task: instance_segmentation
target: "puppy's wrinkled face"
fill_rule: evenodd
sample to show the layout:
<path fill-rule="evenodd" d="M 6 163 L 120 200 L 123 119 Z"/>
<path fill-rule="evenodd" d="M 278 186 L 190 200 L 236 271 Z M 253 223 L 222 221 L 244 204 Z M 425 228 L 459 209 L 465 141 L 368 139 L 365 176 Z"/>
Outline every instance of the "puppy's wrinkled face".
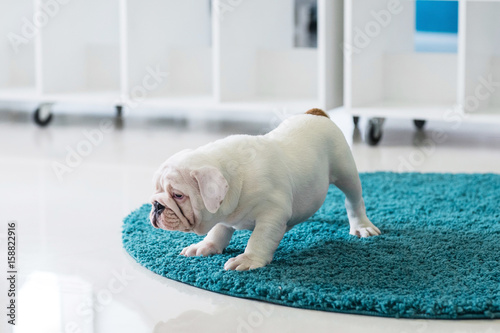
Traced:
<path fill-rule="evenodd" d="M 190 150 L 185 150 L 174 155 L 165 162 L 156 173 L 154 179 L 155 193 L 151 198 L 152 209 L 150 215 L 150 221 L 155 228 L 188 232 L 194 232 L 199 235 L 205 235 L 218 221 L 212 218 L 219 209 L 224 199 L 229 187 L 228 183 L 218 168 L 211 166 L 203 166 L 193 167 L 196 162 L 200 164 L 200 159 L 196 160 L 198 155 L 190 153 Z M 202 163 L 205 157 L 202 156 Z"/>
<path fill-rule="evenodd" d="M 186 184 L 182 173 L 170 168 L 166 168 L 156 175 L 155 180 L 156 193 L 151 198 L 152 209 L 150 213 L 150 221 L 154 227 L 172 231 L 181 231 L 188 232 L 193 231 L 195 224 L 195 215 L 191 197 L 193 194 L 191 190 L 193 184 Z"/>

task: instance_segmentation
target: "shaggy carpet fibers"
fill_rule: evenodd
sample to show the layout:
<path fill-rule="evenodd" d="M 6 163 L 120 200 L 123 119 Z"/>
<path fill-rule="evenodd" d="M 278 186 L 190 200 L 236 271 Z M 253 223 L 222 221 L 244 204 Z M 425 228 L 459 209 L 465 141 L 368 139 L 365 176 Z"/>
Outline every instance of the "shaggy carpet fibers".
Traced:
<path fill-rule="evenodd" d="M 275 254 L 273 262 L 264 268 L 246 272 L 224 271 L 223 266 L 228 259 L 244 252 L 250 231 L 237 231 L 224 254 L 207 257 L 186 257 L 178 255 L 183 248 L 203 239 L 197 235 L 153 229 L 148 221 L 149 204 L 144 205 L 124 219 L 123 244 L 128 253 L 143 266 L 162 276 L 194 286 L 219 293 L 300 308 L 368 315 L 413 318 L 500 318 L 500 176 L 492 174 L 465 174 L 370 173 L 361 175 L 368 217 L 382 230 L 382 236 L 360 239 L 350 235 L 344 204 L 344 196 L 338 189 L 331 187 L 325 202 L 318 212 L 306 222 L 298 225 L 286 234 Z"/>

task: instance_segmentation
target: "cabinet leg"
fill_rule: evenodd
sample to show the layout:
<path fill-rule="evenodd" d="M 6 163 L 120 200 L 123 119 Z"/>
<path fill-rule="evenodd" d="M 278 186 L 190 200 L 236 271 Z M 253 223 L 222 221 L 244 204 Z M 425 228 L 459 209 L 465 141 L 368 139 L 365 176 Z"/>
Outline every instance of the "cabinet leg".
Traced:
<path fill-rule="evenodd" d="M 424 125 L 425 127 L 426 121 L 424 120 L 420 120 L 414 119 L 416 120 L 413 120 L 415 127 L 419 130 L 423 129 Z"/>
<path fill-rule="evenodd" d="M 116 105 L 116 117 L 118 118 L 122 118 L 123 114 L 123 107 L 120 105 Z"/>
<path fill-rule="evenodd" d="M 355 127 L 357 127 L 359 122 L 359 116 L 353 116 L 353 122 Z"/>
<path fill-rule="evenodd" d="M 368 144 L 372 146 L 376 146 L 382 138 L 384 118 L 371 118 L 368 123 L 366 132 L 365 137 Z"/>

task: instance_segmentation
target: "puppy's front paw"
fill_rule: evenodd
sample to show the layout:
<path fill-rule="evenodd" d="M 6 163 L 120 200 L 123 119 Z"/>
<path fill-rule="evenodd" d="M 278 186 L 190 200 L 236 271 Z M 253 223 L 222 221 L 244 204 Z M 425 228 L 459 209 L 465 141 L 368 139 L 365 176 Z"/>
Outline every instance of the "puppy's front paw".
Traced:
<path fill-rule="evenodd" d="M 368 221 L 350 228 L 350 234 L 359 237 L 363 237 L 363 238 L 367 237 L 376 236 L 381 234 L 380 230 L 368 220 Z"/>
<path fill-rule="evenodd" d="M 244 253 L 230 259 L 225 263 L 224 268 L 226 270 L 246 271 L 262 267 L 268 263 L 264 260 Z"/>
<path fill-rule="evenodd" d="M 218 247 L 218 246 L 211 242 L 201 241 L 201 242 L 194 244 L 191 245 L 183 249 L 180 254 L 181 255 L 188 257 L 195 256 L 207 256 L 215 254 L 221 254 L 223 250 Z"/>

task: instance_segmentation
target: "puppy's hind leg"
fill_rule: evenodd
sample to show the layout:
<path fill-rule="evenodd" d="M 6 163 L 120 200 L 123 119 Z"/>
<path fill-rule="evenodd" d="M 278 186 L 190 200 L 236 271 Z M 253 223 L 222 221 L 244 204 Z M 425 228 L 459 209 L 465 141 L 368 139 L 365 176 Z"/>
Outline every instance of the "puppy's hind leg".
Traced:
<path fill-rule="evenodd" d="M 346 196 L 345 205 L 347 211 L 350 227 L 350 234 L 360 237 L 367 237 L 379 235 L 381 234 L 380 230 L 368 219 L 362 194 L 362 188 L 358 172 L 354 160 L 350 151 L 346 143 L 346 147 L 340 156 L 336 156 L 336 163 L 332 168 L 330 178 L 331 182 L 339 188 Z"/>
<path fill-rule="evenodd" d="M 350 234 L 360 237 L 367 237 L 379 235 L 381 234 L 380 230 L 367 218 L 364 201 L 361 194 L 362 192 L 361 186 L 358 175 L 355 176 L 357 180 L 349 179 L 339 179 L 334 184 L 346 195 L 345 206 L 347 211 L 350 227 Z"/>

